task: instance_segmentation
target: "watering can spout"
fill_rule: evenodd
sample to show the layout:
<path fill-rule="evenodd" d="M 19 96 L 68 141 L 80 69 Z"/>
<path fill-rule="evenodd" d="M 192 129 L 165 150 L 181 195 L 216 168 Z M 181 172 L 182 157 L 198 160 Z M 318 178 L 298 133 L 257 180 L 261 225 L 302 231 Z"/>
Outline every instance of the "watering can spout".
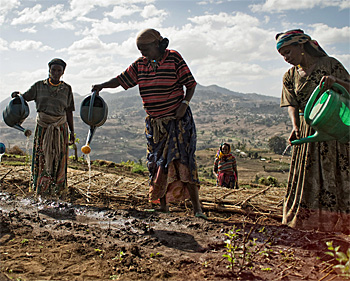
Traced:
<path fill-rule="evenodd" d="M 89 131 L 87 139 L 86 145 L 90 145 L 91 142 L 96 129 L 96 128 L 95 126 L 91 126 L 89 130 Z"/>
<path fill-rule="evenodd" d="M 294 145 L 299 145 L 305 143 L 316 142 L 327 141 L 334 140 L 335 138 L 331 136 L 324 133 L 319 133 L 321 132 L 317 131 L 316 132 L 314 135 L 292 141 L 291 144 Z"/>

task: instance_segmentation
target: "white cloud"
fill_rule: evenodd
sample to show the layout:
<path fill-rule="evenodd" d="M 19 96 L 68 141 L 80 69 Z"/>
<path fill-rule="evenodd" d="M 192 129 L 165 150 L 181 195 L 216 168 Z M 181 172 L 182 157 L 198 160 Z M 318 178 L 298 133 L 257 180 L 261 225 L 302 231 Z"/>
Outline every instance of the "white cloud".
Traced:
<path fill-rule="evenodd" d="M 2 24 L 6 21 L 6 17 L 9 12 L 13 9 L 18 7 L 20 5 L 20 1 L 18 0 L 2 0 L 0 4 L 0 24 Z"/>
<path fill-rule="evenodd" d="M 37 30 L 35 24 L 34 26 L 26 28 L 21 29 L 20 31 L 24 33 L 30 33 L 34 34 L 32 33 L 37 33 Z"/>
<path fill-rule="evenodd" d="M 340 9 L 345 9 L 350 7 L 350 4 L 348 0 L 266 0 L 265 4 L 257 4 L 249 5 L 249 8 L 254 12 L 268 12 L 272 13 L 277 12 L 281 12 L 289 10 L 298 10 L 311 9 L 317 7 L 323 8 L 328 7 L 337 7 Z"/>
<path fill-rule="evenodd" d="M 135 13 L 141 12 L 142 10 L 141 8 L 135 5 L 124 5 L 126 6 L 116 5 L 118 6 L 114 6 L 112 11 L 111 12 L 107 12 L 106 11 L 105 16 L 109 16 L 115 19 L 120 19 L 123 17 L 125 17 L 133 15 Z"/>
<path fill-rule="evenodd" d="M 43 23 L 51 21 L 56 19 L 60 16 L 59 15 L 64 13 L 64 6 L 62 5 L 58 5 L 52 6 L 47 9 L 43 11 L 42 10 L 42 5 L 38 4 L 31 8 L 24 8 L 22 11 L 18 12 L 18 17 L 15 17 L 12 21 L 11 25 L 28 24 L 32 24 Z"/>
<path fill-rule="evenodd" d="M 0 39 L 0 51 L 4 51 L 8 50 L 8 42 L 5 40 L 1 38 Z"/>
<path fill-rule="evenodd" d="M 167 12 L 164 10 L 159 10 L 153 5 L 146 5 L 141 13 L 141 16 L 144 18 L 158 17 L 165 18 L 167 16 Z"/>
<path fill-rule="evenodd" d="M 310 35 L 313 37 L 318 41 L 325 45 L 331 45 L 339 43 L 349 43 L 350 33 L 350 28 L 349 26 L 345 26 L 341 28 L 339 28 L 331 27 L 321 23 L 317 23 L 319 24 L 314 24 L 309 26 L 313 29 L 310 31 Z"/>
<path fill-rule="evenodd" d="M 34 50 L 42 52 L 47 51 L 54 50 L 51 47 L 43 45 L 43 43 L 41 42 L 30 40 L 25 40 L 21 41 L 14 41 L 8 46 L 12 49 L 14 49 L 17 51 L 23 51 Z"/>

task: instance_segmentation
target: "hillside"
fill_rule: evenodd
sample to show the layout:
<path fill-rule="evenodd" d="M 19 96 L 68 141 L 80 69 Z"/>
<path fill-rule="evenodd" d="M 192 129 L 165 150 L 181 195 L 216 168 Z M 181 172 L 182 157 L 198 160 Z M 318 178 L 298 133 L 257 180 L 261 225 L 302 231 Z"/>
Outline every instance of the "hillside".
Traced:
<path fill-rule="evenodd" d="M 214 147 L 218 147 L 223 140 L 231 143 L 235 146 L 261 150 L 267 148 L 267 142 L 275 133 L 286 138 L 291 128 L 287 111 L 279 107 L 279 99 L 262 95 L 237 93 L 214 85 L 206 87 L 198 85 L 194 96 L 191 102 L 191 107 L 196 123 L 198 139 L 196 149 L 201 150 Z M 115 162 L 144 159 L 146 152 L 144 136 L 144 120 L 145 114 L 137 88 L 115 93 L 101 92 L 101 96 L 105 99 L 109 110 L 108 118 L 105 124 L 97 129 L 91 145 L 92 150 L 91 159 L 102 159 Z M 9 127 L 1 120 L 0 124 L 1 140 L 8 147 L 18 145 L 24 150 L 27 146 L 27 141 L 21 132 Z M 78 149 L 85 143 L 89 127 L 80 120 L 80 104 L 84 97 L 75 93 L 76 110 L 74 114 L 75 130 L 80 143 Z M 34 130 L 35 122 L 35 113 L 34 102 L 29 102 L 31 114 L 23 124 L 23 127 Z M 9 101 L 10 97 L 0 103 L 1 113 Z M 32 137 L 29 141 L 29 151 L 31 148 Z"/>

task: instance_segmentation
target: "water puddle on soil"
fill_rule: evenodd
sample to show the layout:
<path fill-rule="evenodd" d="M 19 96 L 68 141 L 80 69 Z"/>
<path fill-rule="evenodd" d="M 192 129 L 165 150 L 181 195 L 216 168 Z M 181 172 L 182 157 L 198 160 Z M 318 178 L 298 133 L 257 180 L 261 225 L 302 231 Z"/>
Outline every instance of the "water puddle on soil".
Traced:
<path fill-rule="evenodd" d="M 119 229 L 128 225 L 133 232 L 138 232 L 138 230 L 132 227 L 132 218 L 124 218 L 123 215 L 115 215 L 113 211 L 109 210 L 95 210 L 85 206 L 75 206 L 69 203 L 49 200 L 44 200 L 40 198 L 35 199 L 33 198 L 18 198 L 3 192 L 0 195 L 0 211 L 6 213 L 17 211 L 21 213 L 31 215 L 35 214 L 43 219 L 58 221 L 72 221 L 70 222 L 85 224 L 90 226 L 97 226 L 103 229 L 111 229 L 115 228 Z"/>

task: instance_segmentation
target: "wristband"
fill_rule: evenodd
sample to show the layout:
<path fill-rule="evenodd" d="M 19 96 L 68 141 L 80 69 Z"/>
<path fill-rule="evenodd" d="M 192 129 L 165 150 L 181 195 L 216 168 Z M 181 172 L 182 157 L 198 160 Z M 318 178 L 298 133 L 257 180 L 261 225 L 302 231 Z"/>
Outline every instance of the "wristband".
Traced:
<path fill-rule="evenodd" d="M 187 105 L 188 107 L 189 105 L 189 101 L 185 100 L 182 100 L 182 103 Z"/>

